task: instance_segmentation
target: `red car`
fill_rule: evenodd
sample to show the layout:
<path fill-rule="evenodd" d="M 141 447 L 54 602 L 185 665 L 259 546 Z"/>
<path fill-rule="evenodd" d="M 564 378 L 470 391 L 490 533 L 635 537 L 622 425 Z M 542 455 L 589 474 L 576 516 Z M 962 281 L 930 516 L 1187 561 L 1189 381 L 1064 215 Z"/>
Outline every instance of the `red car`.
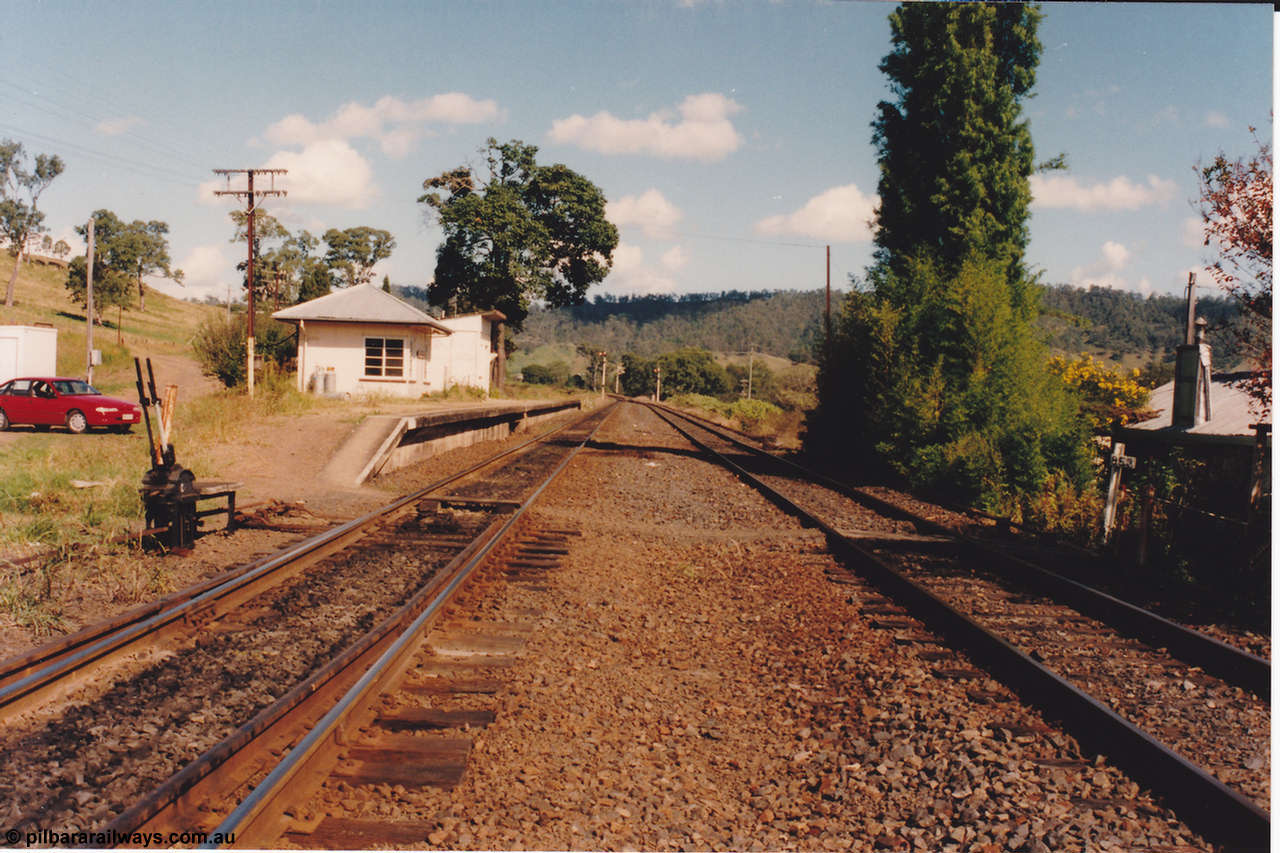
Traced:
<path fill-rule="evenodd" d="M 141 408 L 136 404 L 103 395 L 90 385 L 79 378 L 15 378 L 0 386 L 0 430 L 6 430 L 13 424 L 30 424 L 43 431 L 54 425 L 65 425 L 72 433 L 82 433 L 93 427 L 105 427 L 117 432 L 128 432 L 131 426 L 142 419 Z"/>

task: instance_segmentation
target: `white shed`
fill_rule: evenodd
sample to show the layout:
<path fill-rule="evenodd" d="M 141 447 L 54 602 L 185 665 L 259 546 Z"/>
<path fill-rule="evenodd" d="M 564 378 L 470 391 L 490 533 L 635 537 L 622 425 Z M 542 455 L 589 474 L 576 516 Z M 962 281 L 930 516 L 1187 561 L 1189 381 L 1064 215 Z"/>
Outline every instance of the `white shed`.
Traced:
<path fill-rule="evenodd" d="M 0 383 L 21 376 L 56 376 L 57 330 L 51 326 L 2 325 L 0 329 Z"/>
<path fill-rule="evenodd" d="M 493 339 L 501 340 L 500 312 L 438 320 L 371 283 L 344 289 L 274 313 L 273 318 L 298 325 L 298 389 L 327 394 L 359 394 L 380 393 L 406 397 L 416 397 L 460 384 L 489 390 L 497 355 Z"/>

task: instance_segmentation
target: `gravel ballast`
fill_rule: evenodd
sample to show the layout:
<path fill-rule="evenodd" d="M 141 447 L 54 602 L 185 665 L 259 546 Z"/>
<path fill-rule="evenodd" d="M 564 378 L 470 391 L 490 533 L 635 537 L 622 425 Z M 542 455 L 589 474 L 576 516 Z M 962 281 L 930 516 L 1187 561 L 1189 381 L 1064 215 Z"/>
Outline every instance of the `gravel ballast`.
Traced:
<path fill-rule="evenodd" d="M 819 534 L 803 528 L 731 475 L 709 464 L 647 409 L 626 404 L 596 436 L 603 449 L 583 452 L 538 504 L 536 523 L 580 529 L 563 564 L 540 585 L 492 586 L 484 620 L 537 623 L 492 701 L 497 721 L 476 731 L 463 782 L 450 791 L 330 782 L 308 809 L 329 816 L 421 823 L 427 837 L 413 846 L 492 849 L 657 849 L 1056 850 L 1207 849 L 1206 844 L 1105 759 L 1079 753 L 1075 743 L 986 677 L 939 677 L 939 667 L 971 667 L 965 661 L 935 662 L 946 653 L 918 629 L 887 624 L 863 612 L 879 602 L 879 594 L 843 574 Z"/>

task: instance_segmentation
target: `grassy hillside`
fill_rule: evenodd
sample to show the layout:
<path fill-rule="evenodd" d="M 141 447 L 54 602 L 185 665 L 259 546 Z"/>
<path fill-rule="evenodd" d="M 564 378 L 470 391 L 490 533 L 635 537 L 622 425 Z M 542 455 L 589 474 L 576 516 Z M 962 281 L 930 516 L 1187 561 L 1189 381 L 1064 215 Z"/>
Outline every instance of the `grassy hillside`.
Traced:
<path fill-rule="evenodd" d="M 103 364 L 94 370 L 94 385 L 107 392 L 120 391 L 133 385 L 132 354 L 189 353 L 189 341 L 199 323 L 220 310 L 216 307 L 185 302 L 148 289 L 146 312 L 137 311 L 135 298 L 132 308 L 121 312 L 113 308 L 103 314 L 107 326 L 94 328 L 94 346 L 102 351 Z M 0 325 L 47 323 L 58 329 L 57 370 L 62 375 L 81 376 L 85 374 L 85 343 L 86 327 L 84 311 L 70 299 L 65 286 L 66 270 L 58 266 L 24 263 L 20 271 L 15 292 L 15 305 L 7 308 L 0 304 Z M 12 257 L 0 252 L 0 280 L 6 285 L 12 269 Z"/>

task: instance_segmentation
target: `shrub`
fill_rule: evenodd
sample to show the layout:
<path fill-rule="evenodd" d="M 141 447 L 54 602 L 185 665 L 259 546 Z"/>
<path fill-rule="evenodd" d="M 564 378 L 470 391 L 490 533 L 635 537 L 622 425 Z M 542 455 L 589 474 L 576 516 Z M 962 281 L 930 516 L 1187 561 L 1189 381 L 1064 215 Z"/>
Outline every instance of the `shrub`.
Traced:
<path fill-rule="evenodd" d="M 741 399 L 732 403 L 728 408 L 729 416 L 738 421 L 744 431 L 751 432 L 759 429 L 772 419 L 782 415 L 782 409 L 771 403 L 762 400 L 752 399 Z"/>
<path fill-rule="evenodd" d="M 219 379 L 228 388 L 245 382 L 247 349 L 246 340 L 247 317 L 241 313 L 229 318 L 221 316 L 211 317 L 198 327 L 192 341 L 192 347 L 205 374 Z M 281 365 L 296 355 L 296 342 L 291 325 L 265 318 L 255 325 L 255 354 L 267 362 Z"/>
<path fill-rule="evenodd" d="M 219 379 L 227 388 L 244 383 L 247 353 L 245 338 L 245 319 L 241 314 L 231 318 L 219 316 L 210 318 L 198 327 L 192 341 L 192 347 L 205 374 Z"/>
<path fill-rule="evenodd" d="M 525 383 L 531 384 L 564 385 L 569 377 L 569 365 L 563 361 L 556 361 L 549 365 L 529 364 L 521 372 Z"/>
<path fill-rule="evenodd" d="M 1141 371 L 1135 369 L 1130 372 L 1109 368 L 1089 355 L 1082 355 L 1074 359 L 1056 356 L 1049 359 L 1049 372 L 1061 378 L 1066 387 L 1073 389 L 1081 398 L 1083 414 L 1095 430 L 1104 429 L 1117 419 L 1122 424 L 1141 419 L 1147 415 L 1148 390 L 1141 383 Z"/>
<path fill-rule="evenodd" d="M 952 274 L 926 256 L 901 277 L 884 273 L 873 293 L 852 293 L 845 303 L 832 351 L 823 358 L 819 408 L 806 441 L 811 451 L 826 453 L 844 464 L 880 463 L 904 477 L 911 486 L 934 491 L 949 499 L 994 510 L 1016 496 L 1038 493 L 1053 470 L 1082 488 L 1092 475 L 1085 422 L 1079 416 L 1077 401 L 1061 379 L 1047 371 L 1045 354 L 1030 321 L 1036 311 L 1032 282 L 1010 281 L 1000 260 L 973 255 Z"/>

